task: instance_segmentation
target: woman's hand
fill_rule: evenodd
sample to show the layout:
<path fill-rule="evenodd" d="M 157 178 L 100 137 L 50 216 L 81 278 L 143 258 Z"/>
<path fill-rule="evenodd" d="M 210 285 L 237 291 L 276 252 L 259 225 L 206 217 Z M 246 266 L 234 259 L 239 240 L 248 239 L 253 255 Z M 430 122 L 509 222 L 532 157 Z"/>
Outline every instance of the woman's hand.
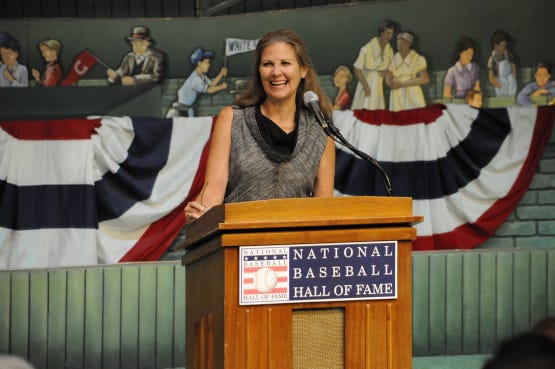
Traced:
<path fill-rule="evenodd" d="M 199 202 L 197 201 L 191 201 L 186 205 L 184 210 L 187 222 L 188 223 L 190 223 L 200 218 L 209 208 L 208 208 Z"/>

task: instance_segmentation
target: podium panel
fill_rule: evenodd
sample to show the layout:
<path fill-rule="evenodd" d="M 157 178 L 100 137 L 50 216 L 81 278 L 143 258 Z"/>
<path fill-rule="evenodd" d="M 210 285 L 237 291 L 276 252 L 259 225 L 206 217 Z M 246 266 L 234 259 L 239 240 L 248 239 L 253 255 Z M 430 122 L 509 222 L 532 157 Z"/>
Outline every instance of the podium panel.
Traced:
<path fill-rule="evenodd" d="M 221 205 L 213 208 L 188 229 L 187 240 L 183 246 L 188 250 L 182 261 L 186 269 L 186 368 L 251 369 L 374 368 L 411 368 L 412 356 L 411 277 L 411 241 L 417 236 L 413 225 L 423 219 L 412 215 L 412 202 L 410 198 L 384 197 L 322 198 L 269 200 Z M 352 243 L 366 243 L 376 241 L 396 241 L 396 297 L 384 299 L 353 298 L 346 300 L 339 298 L 297 302 L 290 299 L 276 303 L 240 304 L 243 283 L 253 282 L 251 277 L 240 276 L 246 269 L 241 269 L 240 250 L 277 245 L 291 249 L 313 245 L 324 245 L 345 253 Z M 312 278 L 312 273 L 320 274 L 333 273 L 330 268 L 301 276 L 289 274 L 288 284 L 293 279 Z M 330 288 L 303 292 L 308 297 L 331 295 Z M 277 274 L 268 286 L 275 289 L 279 281 L 288 279 Z M 271 293 L 266 287 L 257 287 L 260 294 Z M 357 287 L 361 295 L 365 291 L 362 285 Z M 338 260 L 337 271 L 338 276 L 342 266 Z M 365 274 L 363 266 L 358 273 Z M 366 274 L 371 268 L 367 265 Z"/>
<path fill-rule="evenodd" d="M 344 309 L 340 308 L 326 309 L 294 309 L 292 313 L 292 325 L 293 329 L 292 338 L 292 369 L 316 368 L 325 369 L 345 369 L 344 356 L 344 346 L 345 318 Z"/>

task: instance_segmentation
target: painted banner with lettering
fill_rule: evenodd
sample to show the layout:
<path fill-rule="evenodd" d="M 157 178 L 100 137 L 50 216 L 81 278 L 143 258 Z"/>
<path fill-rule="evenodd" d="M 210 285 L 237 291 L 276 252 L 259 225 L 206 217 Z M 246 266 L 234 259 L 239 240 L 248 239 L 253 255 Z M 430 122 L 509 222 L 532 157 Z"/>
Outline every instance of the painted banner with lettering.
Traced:
<path fill-rule="evenodd" d="M 555 118 L 555 107 L 526 108 L 520 107 L 475 109 L 465 105 L 433 105 L 425 108 L 398 112 L 384 111 L 338 111 L 334 113 L 334 123 L 349 142 L 378 161 L 390 177 L 394 196 L 413 197 L 413 214 L 424 216 L 424 222 L 416 226 L 418 235 L 412 250 L 467 249 L 473 248 L 488 239 L 512 212 L 527 189 L 534 175 L 543 150 L 550 136 Z M 336 195 L 386 195 L 383 178 L 376 169 L 343 147 L 337 147 L 335 185 Z"/>
<path fill-rule="evenodd" d="M 253 51 L 255 50 L 258 42 L 258 39 L 251 40 L 249 39 L 225 38 L 225 56 L 231 56 L 242 53 Z"/>
<path fill-rule="evenodd" d="M 95 65 L 99 63 L 98 59 L 88 50 L 86 49 L 76 57 L 68 74 L 65 78 L 61 83 L 62 86 L 68 86 L 73 84 L 84 77 Z"/>
<path fill-rule="evenodd" d="M 199 193 L 204 177 L 204 166 L 213 121 L 212 117 L 162 119 L 158 118 L 103 117 L 92 119 L 76 119 L 17 121 L 0 121 L 0 268 L 15 268 L 157 260 L 167 248 L 185 223 L 183 211 L 184 204 Z"/>

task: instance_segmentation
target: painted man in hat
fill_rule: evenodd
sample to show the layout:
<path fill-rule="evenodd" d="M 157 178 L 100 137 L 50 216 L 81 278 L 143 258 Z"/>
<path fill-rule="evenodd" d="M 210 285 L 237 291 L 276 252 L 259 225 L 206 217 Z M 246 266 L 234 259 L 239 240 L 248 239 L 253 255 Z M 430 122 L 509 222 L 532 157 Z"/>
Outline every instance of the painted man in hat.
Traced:
<path fill-rule="evenodd" d="M 108 69 L 107 74 L 109 82 L 113 84 L 120 83 L 127 86 L 139 84 L 158 83 L 162 81 L 163 66 L 164 62 L 164 55 L 160 52 L 151 48 L 152 40 L 150 36 L 150 30 L 143 26 L 138 26 L 133 28 L 131 36 L 127 37 L 128 42 L 132 45 L 132 51 L 125 55 L 120 66 L 117 70 Z"/>
<path fill-rule="evenodd" d="M 167 112 L 167 117 L 183 116 L 194 117 L 194 111 L 193 106 L 199 94 L 204 93 L 212 94 L 227 88 L 227 82 L 220 83 L 221 79 L 227 75 L 227 68 L 223 67 L 217 76 L 212 80 L 207 77 L 207 75 L 214 52 L 205 50 L 201 48 L 197 48 L 192 53 L 190 57 L 194 70 L 183 84 L 178 91 L 178 101 L 172 104 L 172 108 Z"/>

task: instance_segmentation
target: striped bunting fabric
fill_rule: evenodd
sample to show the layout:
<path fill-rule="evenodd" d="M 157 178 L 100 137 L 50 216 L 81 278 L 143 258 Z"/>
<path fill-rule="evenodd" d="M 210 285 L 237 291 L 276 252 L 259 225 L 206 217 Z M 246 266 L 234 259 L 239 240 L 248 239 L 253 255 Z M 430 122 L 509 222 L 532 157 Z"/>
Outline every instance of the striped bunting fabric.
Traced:
<path fill-rule="evenodd" d="M 158 260 L 185 224 L 183 206 L 200 192 L 214 117 L 179 118 L 95 117 L 91 118 L 18 121 L 0 121 L 0 268 L 19 268 Z M 463 249 L 472 248 L 487 240 L 511 213 L 529 186 L 552 128 L 555 117 L 555 107 L 529 108 L 518 107 L 477 110 L 464 105 L 433 105 L 425 108 L 398 112 L 380 111 L 338 111 L 334 113 L 334 123 L 350 143 L 379 161 L 391 179 L 394 196 L 413 197 L 413 214 L 424 216 L 425 221 L 417 226 L 418 237 L 414 244 L 414 250 Z M 336 196 L 386 195 L 383 177 L 376 169 L 341 146 L 336 146 Z"/>
<path fill-rule="evenodd" d="M 550 135 L 555 117 L 555 107 L 527 108 L 520 107 L 477 109 L 464 105 L 432 105 L 425 108 L 396 112 L 363 110 L 334 112 L 334 123 L 349 142 L 378 161 L 390 177 L 394 196 L 413 197 L 413 214 L 424 216 L 424 222 L 417 226 L 418 239 L 413 243 L 413 250 L 467 249 L 475 247 L 489 238 L 512 212 L 527 189 L 534 175 L 541 155 Z M 386 195 L 383 178 L 376 169 L 341 146 L 337 148 L 335 187 L 337 196 Z"/>
<path fill-rule="evenodd" d="M 0 123 L 0 268 L 17 268 L 64 265 L 75 265 L 154 260 L 159 258 L 185 223 L 183 205 L 199 192 L 204 176 L 204 168 L 213 117 L 161 119 L 155 118 L 101 117 L 91 119 L 77 119 L 18 121 L 4 121 Z"/>

